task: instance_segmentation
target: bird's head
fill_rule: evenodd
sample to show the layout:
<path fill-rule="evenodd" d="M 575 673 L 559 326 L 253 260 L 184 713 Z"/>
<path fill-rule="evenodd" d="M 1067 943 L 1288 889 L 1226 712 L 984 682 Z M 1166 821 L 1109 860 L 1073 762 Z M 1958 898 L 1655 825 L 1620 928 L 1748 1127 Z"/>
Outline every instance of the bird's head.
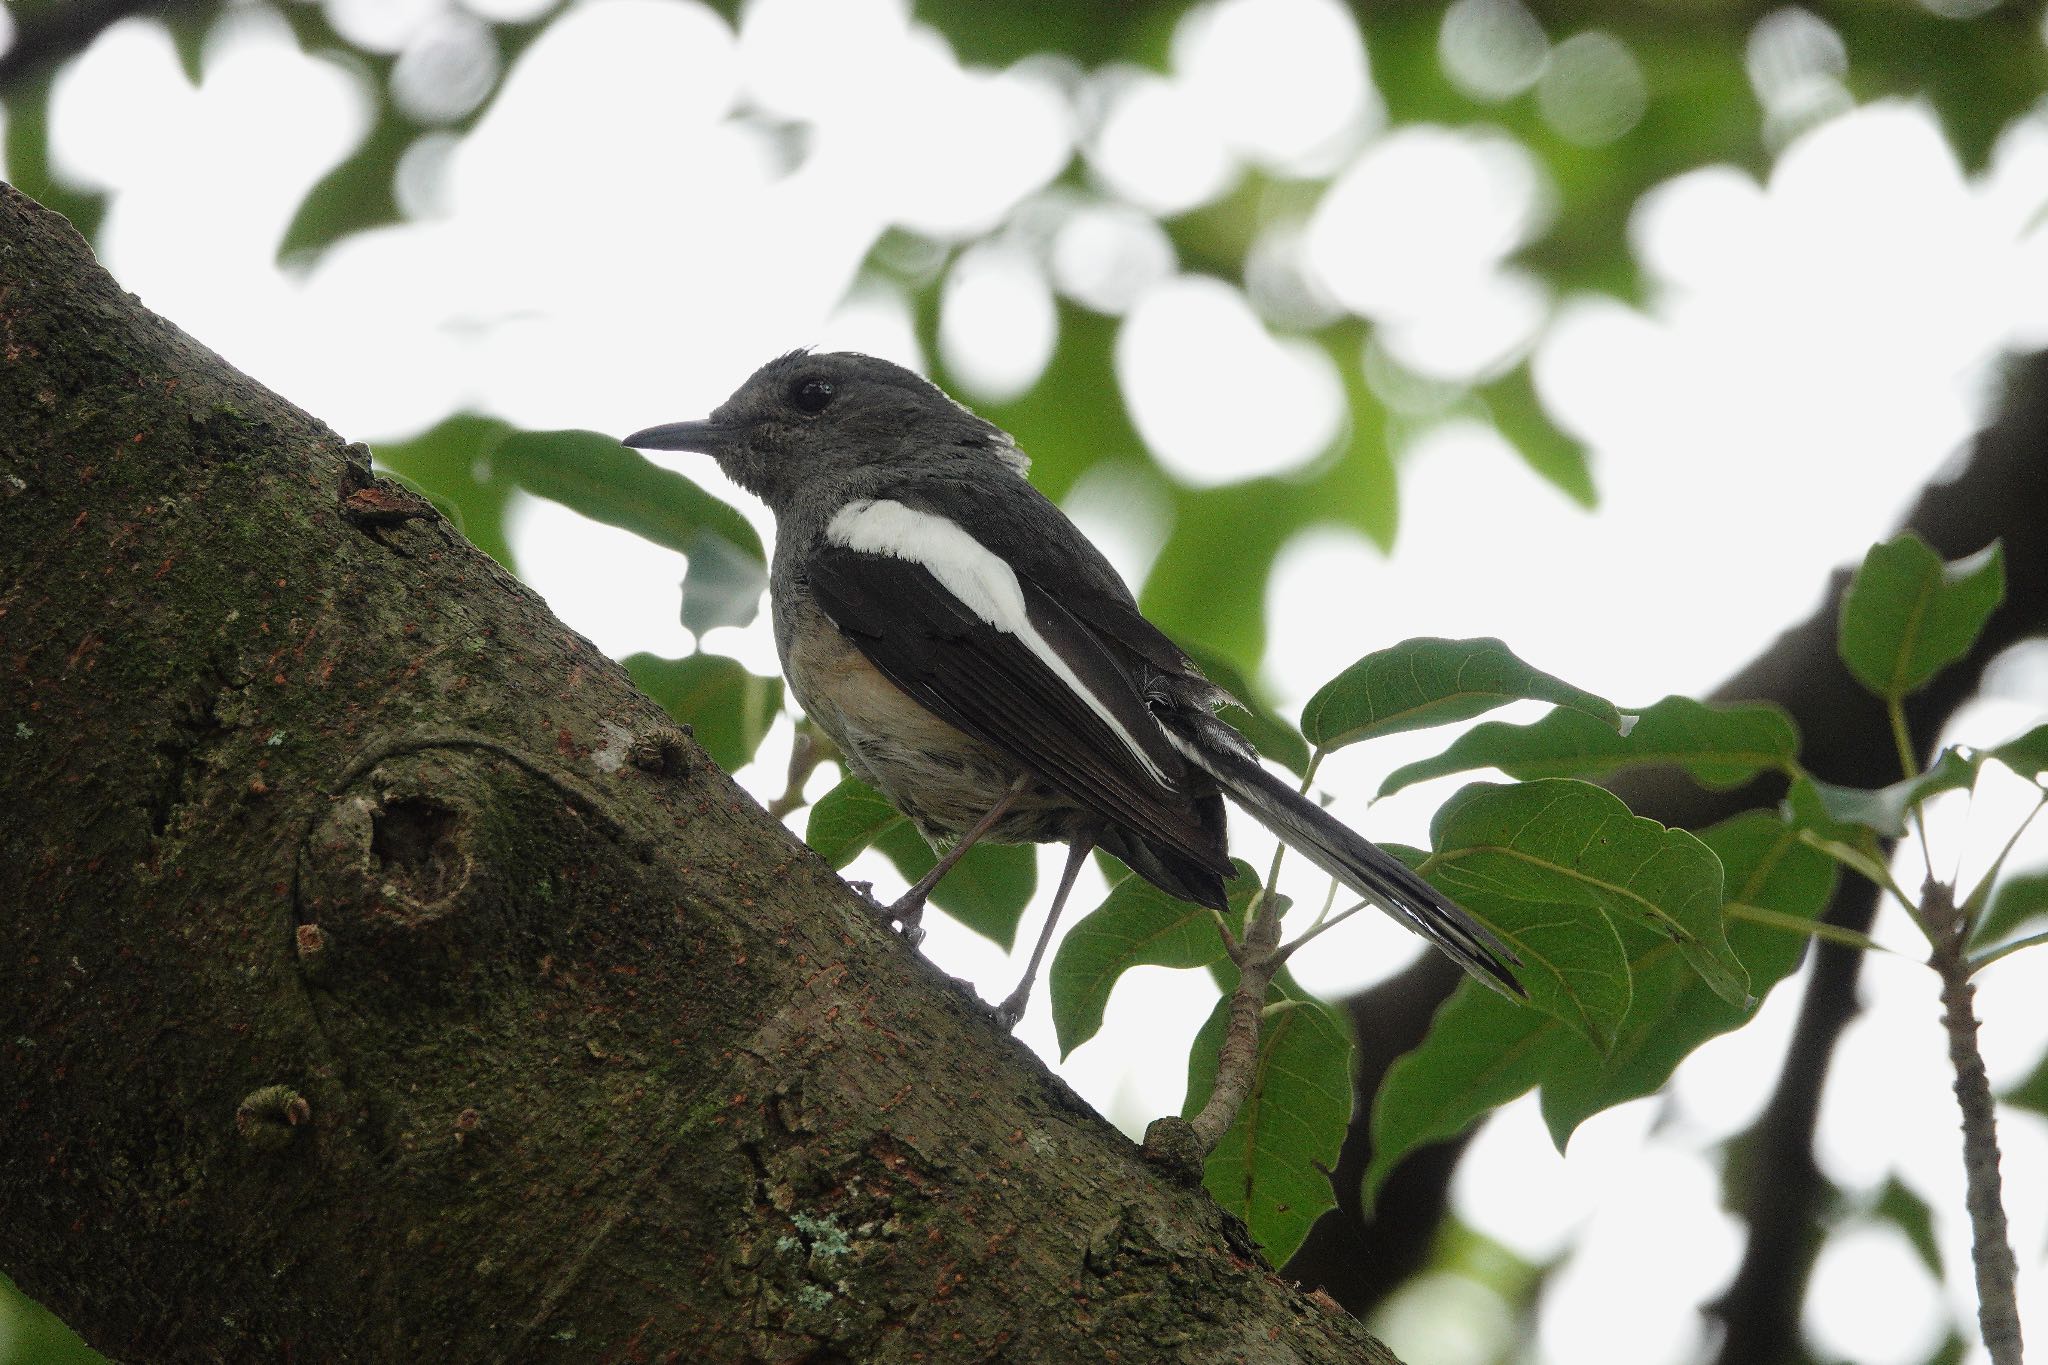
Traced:
<path fill-rule="evenodd" d="M 1027 462 L 1006 433 L 965 409 L 928 381 L 897 364 L 861 354 L 796 351 L 764 364 L 707 418 L 647 428 L 623 438 L 626 445 L 641 448 L 697 451 L 711 455 L 732 480 L 759 496 L 779 514 L 808 490 L 879 474 L 886 477 L 968 461 L 1021 474 Z"/>

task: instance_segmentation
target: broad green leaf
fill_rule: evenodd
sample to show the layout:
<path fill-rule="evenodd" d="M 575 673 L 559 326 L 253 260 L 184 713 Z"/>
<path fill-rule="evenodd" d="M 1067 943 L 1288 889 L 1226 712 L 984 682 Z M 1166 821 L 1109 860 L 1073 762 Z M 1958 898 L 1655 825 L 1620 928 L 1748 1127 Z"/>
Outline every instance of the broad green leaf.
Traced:
<path fill-rule="evenodd" d="M 1933 766 L 1920 775 L 1877 789 L 1850 788 L 1808 778 L 1800 788 L 1811 793 L 1828 819 L 1843 825 L 1858 826 L 1890 839 L 1904 836 L 1907 813 L 1919 802 L 1946 791 L 1973 787 L 1985 754 L 1949 748 L 1939 753 Z"/>
<path fill-rule="evenodd" d="M 1265 591 L 1273 562 L 1281 547 L 1304 525 L 1299 510 L 1274 479 L 1260 479 L 1247 484 L 1190 490 L 1175 487 L 1172 529 L 1144 582 L 1138 598 L 1145 615 L 1180 643 L 1195 642 L 1234 659 L 1255 662 L 1265 645 Z"/>
<path fill-rule="evenodd" d="M 1054 1023 L 1063 1058 L 1099 1032 L 1105 1007 L 1117 980 L 1131 968 L 1148 964 L 1183 969 L 1208 966 L 1226 957 L 1216 918 L 1208 909 L 1168 894 L 1131 872 L 1115 883 L 1104 902 L 1072 928 L 1060 945 L 1049 970 Z M 1255 887 L 1258 879 L 1247 865 L 1238 860 L 1232 889 L 1248 882 Z"/>
<path fill-rule="evenodd" d="M 2048 873 L 2035 872 L 2007 877 L 1997 884 L 1973 935 L 1973 944 L 1987 946 L 2036 930 L 2039 921 L 2048 918 Z"/>
<path fill-rule="evenodd" d="M 1283 978 L 1275 980 L 1268 1003 L 1288 1002 L 1263 1020 L 1255 1084 L 1236 1120 L 1206 1162 L 1204 1184 L 1219 1204 L 1242 1218 L 1271 1262 L 1282 1265 L 1299 1246 L 1316 1220 L 1336 1202 L 1328 1173 L 1336 1164 L 1352 1110 L 1351 1039 L 1339 1015 Z M 1184 1117 L 1197 1113 L 1214 1089 L 1219 1051 L 1227 1025 L 1230 997 L 1227 991 L 1196 1037 L 1190 1053 Z"/>
<path fill-rule="evenodd" d="M 722 626 L 745 627 L 755 619 L 768 582 L 767 569 L 759 557 L 734 546 L 722 533 L 703 526 L 692 534 L 685 549 L 687 563 L 682 587 L 681 623 L 696 636 Z"/>
<path fill-rule="evenodd" d="M 1644 710 L 1626 735 L 1584 712 L 1560 708 L 1531 724 L 1518 726 L 1488 721 L 1461 735 L 1440 755 L 1401 767 L 1388 776 L 1378 792 L 1382 797 L 1424 780 L 1477 768 L 1497 768 L 1520 781 L 1544 777 L 1598 777 L 1630 766 L 1669 765 L 1680 767 L 1706 787 L 1721 790 L 1741 785 L 1763 771 L 1787 767 L 1796 757 L 1799 738 L 1790 717 L 1774 705 L 1711 706 L 1673 695 Z"/>
<path fill-rule="evenodd" d="M 1908 531 L 1888 542 L 1873 546 L 1852 580 L 1843 603 L 1839 632 L 1840 654 L 1856 679 L 1881 698 L 1897 700 L 1919 689 L 1939 671 L 1966 654 L 2005 592 L 2002 546 L 1996 542 L 1966 559 L 1947 564 L 1915 533 Z"/>
<path fill-rule="evenodd" d="M 359 232 L 400 222 L 403 216 L 397 200 L 395 186 L 398 162 L 423 131 L 387 100 L 379 100 L 375 108 L 374 120 L 362 141 L 308 190 L 279 240 L 276 259 L 301 265 L 310 263 L 337 241 Z M 374 65 L 385 66 L 389 59 L 380 59 Z"/>
<path fill-rule="evenodd" d="M 4 158 L 7 182 L 40 205 L 63 216 L 88 241 L 97 241 L 110 197 L 108 192 L 76 186 L 70 176 L 58 174 L 51 162 L 50 111 L 53 80 L 63 72 L 65 64 L 53 64 L 38 71 L 32 68 L 18 72 L 4 97 Z"/>
<path fill-rule="evenodd" d="M 1930 1273 L 1939 1281 L 1945 1277 L 1944 1263 L 1935 1229 L 1932 1211 L 1928 1203 L 1893 1175 L 1886 1180 L 1871 1208 L 1872 1215 L 1891 1223 L 1903 1233 Z"/>
<path fill-rule="evenodd" d="M 1464 982 L 1440 1010 L 1424 1042 L 1393 1065 L 1373 1106 L 1373 1158 L 1362 1188 L 1368 1204 L 1401 1157 L 1419 1146 L 1456 1135 L 1492 1108 L 1540 1085 L 1547 1124 L 1560 1148 L 1584 1117 L 1662 1087 L 1679 1061 L 1706 1039 L 1741 1025 L 1754 1011 L 1722 1000 L 1687 963 L 1675 942 L 1632 924 L 1621 926 L 1635 988 L 1628 1009 L 1605 1055 L 1562 1020 L 1519 1007 L 1473 982 Z M 1799 839 L 1795 828 L 1762 812 L 1746 812 L 1704 832 L 1701 841 L 1723 860 L 1730 897 L 1809 920 L 1820 913 L 1832 892 L 1834 864 Z M 1804 951 L 1805 937 L 1741 921 L 1728 924 L 1727 937 L 1758 995 L 1790 973 Z"/>
<path fill-rule="evenodd" d="M 1432 831 L 1436 851 L 1425 865 L 1437 885 L 1501 934 L 1524 960 L 1519 976 L 1535 1005 L 1583 1029 L 1588 1037 L 1605 1044 L 1629 1004 L 1629 980 L 1617 925 L 1637 924 L 1677 944 L 1689 964 L 1724 998 L 1739 1005 L 1747 1000 L 1746 975 L 1727 943 L 1721 920 L 1722 867 L 1711 851 L 1692 835 L 1631 814 L 1617 796 L 1583 782 L 1546 779 L 1517 785 L 1474 784 L 1463 789 L 1439 810 Z"/>
<path fill-rule="evenodd" d="M 2031 1072 L 2023 1080 L 1997 1095 L 2000 1101 L 2048 1117 L 2048 1055 L 2044 1055 Z"/>
<path fill-rule="evenodd" d="M 1269 707 L 1244 673 L 1225 657 L 1207 648 L 1191 647 L 1187 650 L 1205 676 L 1244 705 L 1223 707 L 1217 714 L 1244 734 L 1264 757 L 1274 760 L 1299 775 L 1305 773 L 1311 752 L 1298 730 Z"/>
<path fill-rule="evenodd" d="M 834 868 L 843 868 L 890 829 L 909 822 L 885 797 L 851 774 L 811 805 L 807 818 L 805 841 Z"/>
<path fill-rule="evenodd" d="M 782 706 L 783 680 L 753 674 L 734 659 L 700 652 L 675 660 L 644 653 L 631 654 L 623 662 L 636 686 L 655 699 L 674 720 L 690 725 L 695 739 L 721 769 L 731 773 L 750 760 Z"/>
<path fill-rule="evenodd" d="M 1580 1034 L 1555 1018 L 1520 1006 L 1473 981 L 1462 981 L 1437 1013 L 1421 1045 L 1392 1063 L 1373 1102 L 1371 1159 L 1360 1188 L 1362 1201 L 1370 1209 L 1387 1177 L 1405 1156 L 1422 1146 L 1455 1136 L 1484 1114 L 1530 1090 L 1566 1058 L 1582 1054 L 1597 1060 L 1598 1052 Z"/>
<path fill-rule="evenodd" d="M 1481 396 L 1496 427 L 1534 470 L 1583 507 L 1594 508 L 1598 501 L 1585 446 L 1559 430 L 1538 398 L 1528 364 L 1524 362 L 1481 392 Z"/>
<path fill-rule="evenodd" d="M 1304 709 L 1302 732 L 1311 744 L 1330 750 L 1376 736 L 1463 720 L 1519 699 L 1546 701 L 1582 712 L 1619 729 L 1623 718 L 1612 704 L 1523 663 L 1499 640 L 1487 638 L 1460 640 L 1418 637 L 1374 653 L 1352 664 L 1315 694 Z"/>
<path fill-rule="evenodd" d="M 2014 739 L 1987 751 L 1986 756 L 1996 759 L 2020 775 L 2037 781 L 2048 772 L 2048 725 L 2041 725 Z"/>
<path fill-rule="evenodd" d="M 914 882 L 934 866 L 936 855 L 910 821 L 876 791 L 850 775 L 809 808 L 805 841 L 835 867 L 842 868 L 871 845 L 886 855 L 906 881 Z M 1036 857 L 1031 845 L 979 844 L 968 852 L 935 888 L 931 902 L 1006 949 L 1013 947 L 1018 923 L 1036 888 Z"/>
<path fill-rule="evenodd" d="M 1660 1089 L 1685 1057 L 1708 1039 L 1737 1028 L 1754 1015 L 1755 1003 L 1739 1007 L 1718 996 L 1684 961 L 1669 939 L 1638 946 L 1630 959 L 1636 992 L 1608 1056 L 1597 1059 L 1582 1049 L 1543 1081 L 1542 1107 L 1547 1125 L 1560 1149 L 1579 1123 L 1601 1110 Z M 1834 862 L 1799 838 L 1797 829 L 1763 811 L 1747 811 L 1702 831 L 1700 838 L 1723 863 L 1727 899 L 1810 923 L 1825 911 L 1838 880 Z M 1725 923 L 1729 943 L 1745 970 L 1753 994 L 1759 998 L 1794 970 L 1806 951 L 1806 935 L 1730 917 Z"/>
<path fill-rule="evenodd" d="M 501 421 L 472 414 L 456 414 L 410 440 L 376 446 L 372 452 L 375 465 L 394 474 L 426 496 L 451 519 L 467 540 L 514 574 L 517 570 L 506 531 L 506 509 L 516 490 L 503 472 L 491 470 L 485 458 L 513 429 Z"/>
<path fill-rule="evenodd" d="M 737 510 L 708 494 L 684 476 L 660 466 L 608 436 L 593 432 L 571 431 L 517 432 L 507 436 L 490 454 L 490 464 L 532 494 L 560 502 L 583 515 L 632 532 L 656 544 L 687 555 L 698 536 L 707 531 L 722 537 L 732 549 L 758 563 L 765 562 L 760 537 Z"/>

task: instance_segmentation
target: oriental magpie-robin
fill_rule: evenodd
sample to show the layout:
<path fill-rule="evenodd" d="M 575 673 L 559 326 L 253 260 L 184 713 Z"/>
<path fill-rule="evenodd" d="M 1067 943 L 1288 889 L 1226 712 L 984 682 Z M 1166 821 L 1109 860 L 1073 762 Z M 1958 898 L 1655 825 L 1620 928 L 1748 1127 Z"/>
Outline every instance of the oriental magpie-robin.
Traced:
<path fill-rule="evenodd" d="M 1512 951 L 1411 870 L 1264 770 L 1247 740 L 1211 713 L 1230 698 L 1144 617 L 1114 569 L 1058 508 L 1026 480 L 1027 459 L 1010 437 L 904 367 L 862 355 L 797 352 L 766 363 L 706 419 L 647 428 L 624 438 L 627 446 L 707 452 L 735 482 L 764 499 L 778 524 L 769 586 L 782 669 L 805 712 L 840 746 L 852 771 L 887 797 L 945 854 L 888 912 L 913 933 L 930 890 L 974 842 L 1069 842 L 1070 852 L 1054 903 L 1023 980 L 997 1012 L 1008 1026 L 1020 1018 L 1050 935 L 1088 850 L 1100 845 L 1162 890 L 1220 911 L 1229 874 L 1222 795 L 1228 794 L 1290 846 L 1432 942 L 1482 982 L 1518 994 Z"/>

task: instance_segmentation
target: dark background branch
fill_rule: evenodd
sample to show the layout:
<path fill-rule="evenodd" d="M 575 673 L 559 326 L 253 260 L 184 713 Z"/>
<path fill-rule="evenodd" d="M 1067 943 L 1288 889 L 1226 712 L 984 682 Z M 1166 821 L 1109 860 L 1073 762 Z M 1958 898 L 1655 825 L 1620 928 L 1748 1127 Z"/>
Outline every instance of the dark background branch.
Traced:
<path fill-rule="evenodd" d="M 5 94 L 22 81 L 39 75 L 86 49 L 101 32 L 124 19 L 140 15 L 164 18 L 183 11 L 195 12 L 205 7 L 202 0 L 46 0 L 42 3 L 18 3 L 10 6 L 15 24 L 14 40 L 0 55 L 0 94 Z"/>

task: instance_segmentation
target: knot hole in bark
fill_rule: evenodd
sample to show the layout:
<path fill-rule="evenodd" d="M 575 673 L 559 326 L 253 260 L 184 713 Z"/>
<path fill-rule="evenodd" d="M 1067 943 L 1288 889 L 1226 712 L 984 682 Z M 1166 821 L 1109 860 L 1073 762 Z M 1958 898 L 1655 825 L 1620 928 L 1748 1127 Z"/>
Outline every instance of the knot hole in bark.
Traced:
<path fill-rule="evenodd" d="M 390 798 L 371 815 L 370 853 L 387 879 L 403 888 L 416 903 L 431 904 L 442 900 L 466 881 L 469 861 L 460 844 L 461 816 L 457 811 L 426 795 L 405 795 Z"/>

